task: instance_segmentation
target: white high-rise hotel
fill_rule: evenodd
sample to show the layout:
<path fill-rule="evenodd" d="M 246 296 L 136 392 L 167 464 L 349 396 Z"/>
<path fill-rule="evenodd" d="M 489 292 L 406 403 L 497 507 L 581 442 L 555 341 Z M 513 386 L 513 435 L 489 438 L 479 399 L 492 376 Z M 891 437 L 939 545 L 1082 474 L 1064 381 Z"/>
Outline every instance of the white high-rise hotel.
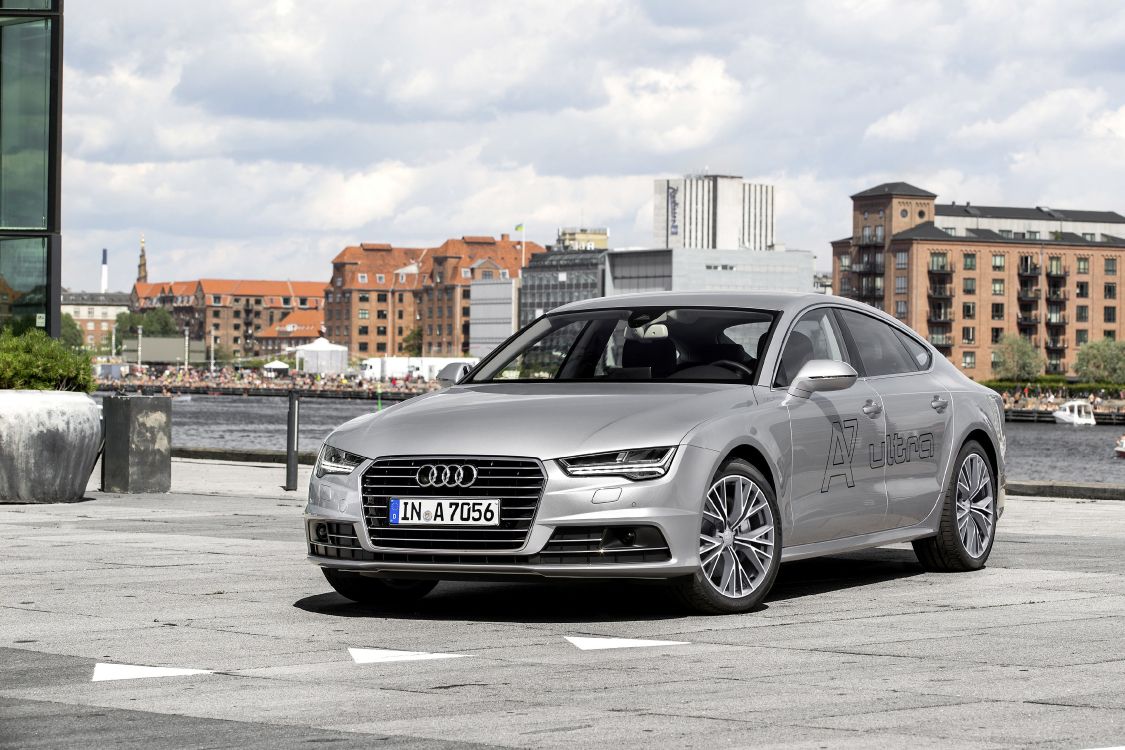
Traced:
<path fill-rule="evenodd" d="M 654 246 L 668 248 L 729 249 L 746 248 L 756 250 L 769 250 L 774 243 L 774 186 L 748 183 L 738 176 L 708 175 L 689 175 L 682 178 L 656 180 L 654 199 Z"/>

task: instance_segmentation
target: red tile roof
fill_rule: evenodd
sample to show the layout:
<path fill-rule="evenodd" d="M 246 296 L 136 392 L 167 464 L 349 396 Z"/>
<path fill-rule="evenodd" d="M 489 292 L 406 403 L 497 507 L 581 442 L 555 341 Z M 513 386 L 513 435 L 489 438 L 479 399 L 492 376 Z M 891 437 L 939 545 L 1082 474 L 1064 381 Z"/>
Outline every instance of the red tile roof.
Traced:
<path fill-rule="evenodd" d="M 275 325 L 258 334 L 258 338 L 314 338 L 320 335 L 324 322 L 324 311 L 319 309 L 303 309 L 293 311 Z"/>

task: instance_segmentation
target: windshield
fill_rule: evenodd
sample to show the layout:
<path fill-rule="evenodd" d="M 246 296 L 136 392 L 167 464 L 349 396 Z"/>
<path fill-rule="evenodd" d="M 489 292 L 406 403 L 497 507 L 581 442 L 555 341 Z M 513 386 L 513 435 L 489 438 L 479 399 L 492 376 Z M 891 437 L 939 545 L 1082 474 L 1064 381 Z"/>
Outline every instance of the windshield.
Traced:
<path fill-rule="evenodd" d="M 551 315 L 534 322 L 487 359 L 468 382 L 589 381 L 683 381 L 756 382 L 760 360 L 776 313 L 764 311 L 710 308 L 668 307 L 648 307 L 628 309 L 597 310 Z"/>

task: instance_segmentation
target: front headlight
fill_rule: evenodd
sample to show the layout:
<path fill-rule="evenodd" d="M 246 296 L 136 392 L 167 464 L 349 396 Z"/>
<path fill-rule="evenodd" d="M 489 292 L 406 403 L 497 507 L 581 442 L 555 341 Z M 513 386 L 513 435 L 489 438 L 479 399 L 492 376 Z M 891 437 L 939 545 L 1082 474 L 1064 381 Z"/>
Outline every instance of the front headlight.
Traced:
<path fill-rule="evenodd" d="M 566 473 L 572 476 L 621 476 L 634 480 L 652 479 L 662 477 L 667 473 L 676 451 L 676 446 L 610 452 L 559 459 L 560 464 Z"/>
<path fill-rule="evenodd" d="M 327 474 L 349 474 L 361 463 L 366 459 L 362 457 L 342 450 L 326 444 L 322 448 L 318 456 L 315 468 L 315 475 L 319 478 Z"/>

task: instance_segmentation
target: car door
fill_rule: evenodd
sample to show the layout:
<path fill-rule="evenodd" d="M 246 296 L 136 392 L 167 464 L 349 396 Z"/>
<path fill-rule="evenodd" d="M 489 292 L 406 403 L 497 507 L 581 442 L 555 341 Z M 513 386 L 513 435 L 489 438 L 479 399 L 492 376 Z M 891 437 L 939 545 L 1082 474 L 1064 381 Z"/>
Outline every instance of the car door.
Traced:
<path fill-rule="evenodd" d="M 953 411 L 950 393 L 936 382 L 932 369 L 932 354 L 927 347 L 889 323 L 858 311 L 840 310 L 838 314 L 843 324 L 850 347 L 860 361 L 868 381 L 877 393 L 884 408 L 887 427 L 886 436 L 873 455 L 885 462 L 886 487 L 889 501 L 886 528 L 897 528 L 915 525 L 925 519 L 938 501 L 950 452 Z"/>
<path fill-rule="evenodd" d="M 870 446 L 879 444 L 886 429 L 877 393 L 861 378 L 851 387 L 841 391 L 814 393 L 808 398 L 787 398 L 792 441 L 791 528 L 787 531 L 786 546 L 822 542 L 871 532 L 883 528 L 887 507 L 883 465 L 871 467 L 868 457 Z M 784 391 L 805 362 L 814 359 L 851 360 L 830 307 L 821 307 L 805 312 L 788 333 L 774 381 L 775 388 Z"/>

